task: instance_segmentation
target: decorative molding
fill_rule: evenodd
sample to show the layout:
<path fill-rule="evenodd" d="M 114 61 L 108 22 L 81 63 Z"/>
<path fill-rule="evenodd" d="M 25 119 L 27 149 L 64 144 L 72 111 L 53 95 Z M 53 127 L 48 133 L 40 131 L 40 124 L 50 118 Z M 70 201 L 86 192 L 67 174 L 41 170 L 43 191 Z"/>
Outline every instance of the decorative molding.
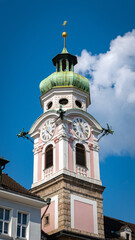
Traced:
<path fill-rule="evenodd" d="M 33 149 L 34 155 L 40 152 L 42 152 L 43 148 L 43 145 L 39 145 L 41 146 L 37 146 Z"/>
<path fill-rule="evenodd" d="M 94 147 L 94 151 L 100 152 L 99 151 L 100 147 L 97 145 L 92 146 Z"/>
<path fill-rule="evenodd" d="M 32 188 L 36 187 L 45 183 L 61 175 L 62 174 L 66 174 L 64 175 L 75 177 L 77 179 L 83 180 L 83 181 L 87 182 L 101 186 L 102 186 L 102 184 L 101 180 L 95 179 L 92 178 L 79 175 L 76 174 L 76 173 L 66 169 L 63 169 L 59 170 L 60 171 L 54 173 L 53 176 L 48 177 L 50 178 L 44 179 L 43 179 L 37 182 L 32 184 Z"/>
<path fill-rule="evenodd" d="M 73 143 L 74 141 L 74 139 L 72 135 L 71 137 L 69 137 L 68 141 L 70 142 L 68 143 Z"/>
<path fill-rule="evenodd" d="M 32 138 L 34 135 L 36 131 L 37 133 L 37 131 L 43 123 L 43 122 L 47 120 L 48 117 L 48 119 L 51 118 L 57 119 L 58 117 L 58 115 L 55 110 L 50 110 L 46 112 L 41 115 L 35 122 L 32 126 L 29 132 L 29 134 Z"/>
<path fill-rule="evenodd" d="M 102 129 L 101 125 L 100 125 L 94 117 L 87 112 L 77 108 L 78 109 L 68 109 L 65 114 L 65 118 L 66 116 L 70 117 L 70 115 L 74 115 L 74 117 L 80 117 L 84 118 L 92 127 L 94 132 L 95 131 L 97 134 L 97 135 L 101 133 Z"/>
<path fill-rule="evenodd" d="M 59 142 L 59 138 L 56 136 L 51 140 L 53 140 L 55 144 Z"/>
<path fill-rule="evenodd" d="M 87 168 L 76 165 L 76 173 L 83 176 L 87 176 Z"/>
<path fill-rule="evenodd" d="M 65 94 L 57 95 L 55 95 L 55 104 L 56 108 L 59 108 L 60 103 L 59 102 L 60 99 L 65 98 L 68 100 L 68 103 L 62 107 L 66 108 L 70 108 L 72 105 L 72 97 L 71 92 L 69 95 Z"/>
<path fill-rule="evenodd" d="M 53 166 L 47 169 L 42 170 L 44 171 L 44 174 L 45 178 L 49 176 L 53 175 Z"/>
<path fill-rule="evenodd" d="M 75 200 L 81 202 L 92 205 L 93 207 L 93 209 L 94 213 L 93 211 L 94 225 L 94 233 L 97 234 L 98 234 L 98 230 L 97 215 L 97 202 L 86 198 L 80 197 L 76 195 L 71 194 L 71 201 L 70 199 L 71 203 L 71 228 L 74 228 L 75 227 L 74 220 L 74 202 Z"/>

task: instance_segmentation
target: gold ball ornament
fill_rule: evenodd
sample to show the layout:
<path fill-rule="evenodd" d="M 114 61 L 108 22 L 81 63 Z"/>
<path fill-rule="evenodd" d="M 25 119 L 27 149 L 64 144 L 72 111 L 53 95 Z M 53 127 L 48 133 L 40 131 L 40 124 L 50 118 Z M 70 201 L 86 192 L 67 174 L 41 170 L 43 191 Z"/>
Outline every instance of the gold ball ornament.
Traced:
<path fill-rule="evenodd" d="M 67 37 L 67 33 L 65 32 L 63 32 L 62 35 L 65 39 Z"/>

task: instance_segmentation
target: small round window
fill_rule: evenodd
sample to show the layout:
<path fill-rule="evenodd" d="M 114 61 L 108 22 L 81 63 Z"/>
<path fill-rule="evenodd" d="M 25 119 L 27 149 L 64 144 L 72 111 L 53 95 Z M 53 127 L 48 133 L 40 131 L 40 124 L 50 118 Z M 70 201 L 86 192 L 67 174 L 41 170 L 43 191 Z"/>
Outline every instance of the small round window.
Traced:
<path fill-rule="evenodd" d="M 66 105 L 68 102 L 69 101 L 65 98 L 63 98 L 59 100 L 59 103 L 63 105 Z"/>
<path fill-rule="evenodd" d="M 51 102 L 50 101 L 47 105 L 47 109 L 50 109 L 52 107 L 53 103 Z"/>
<path fill-rule="evenodd" d="M 77 107 L 81 108 L 82 107 L 82 103 L 80 101 L 76 100 L 75 103 Z"/>

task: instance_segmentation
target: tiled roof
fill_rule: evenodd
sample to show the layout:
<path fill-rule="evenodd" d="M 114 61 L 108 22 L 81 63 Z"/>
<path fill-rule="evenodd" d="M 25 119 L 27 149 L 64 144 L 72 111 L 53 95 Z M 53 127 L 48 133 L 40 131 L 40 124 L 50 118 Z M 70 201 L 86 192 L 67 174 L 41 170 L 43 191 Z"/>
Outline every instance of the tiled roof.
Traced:
<path fill-rule="evenodd" d="M 1 188 L 8 191 L 13 192 L 17 194 L 20 194 L 28 197 L 33 198 L 40 201 L 43 201 L 40 197 L 32 193 L 21 185 L 14 180 L 6 174 L 2 173 L 2 183 Z"/>
<path fill-rule="evenodd" d="M 127 227 L 129 227 L 131 229 L 132 233 L 131 232 L 132 236 L 132 240 L 135 240 L 135 224 L 130 223 L 116 219 L 110 217 L 104 216 L 104 223 L 105 235 L 105 239 L 121 239 L 119 235 L 116 233 Z"/>

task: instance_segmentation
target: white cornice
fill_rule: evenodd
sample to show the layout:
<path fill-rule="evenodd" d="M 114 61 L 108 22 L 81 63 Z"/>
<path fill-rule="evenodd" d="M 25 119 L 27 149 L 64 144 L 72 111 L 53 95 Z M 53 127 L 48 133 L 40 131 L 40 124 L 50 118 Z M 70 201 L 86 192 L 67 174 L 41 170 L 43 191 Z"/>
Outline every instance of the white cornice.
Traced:
<path fill-rule="evenodd" d="M 102 130 L 102 127 L 101 126 L 94 117 L 87 112 L 84 111 L 80 109 L 70 109 L 66 111 L 65 116 L 72 115 L 70 114 L 77 116 L 79 116 L 85 118 L 89 123 L 90 121 L 94 129 L 94 131 L 98 132 L 99 130 L 99 134 Z"/>
<path fill-rule="evenodd" d="M 31 135 L 36 131 L 38 130 L 38 127 L 41 122 L 44 121 L 45 118 L 49 117 L 53 118 L 53 117 L 57 118 L 59 116 L 56 112 L 55 110 L 50 111 L 52 110 L 49 111 L 44 113 L 35 121 L 35 122 L 32 126 L 30 130 L 29 131 L 29 135 Z"/>
<path fill-rule="evenodd" d="M 77 179 L 83 180 L 90 183 L 96 184 L 100 186 L 102 186 L 102 184 L 101 180 L 96 179 L 92 178 L 85 177 L 85 176 L 78 175 L 74 172 L 64 169 L 61 170 L 52 175 L 47 177 L 47 178 L 32 184 L 31 188 L 33 188 L 39 186 L 44 183 L 46 183 L 52 179 L 53 179 L 58 176 L 62 174 L 65 174 L 76 178 Z"/>
<path fill-rule="evenodd" d="M 45 201 L 35 199 L 31 197 L 23 196 L 25 195 L 18 194 L 11 192 L 10 192 L 6 190 L 0 189 L 0 198 L 2 198 L 10 200 L 16 202 L 18 202 L 25 205 L 30 205 L 32 207 L 41 208 L 45 206 L 46 205 Z"/>
<path fill-rule="evenodd" d="M 90 103 L 89 93 L 83 91 L 74 87 L 56 87 L 58 88 L 53 88 L 44 94 L 40 96 L 41 105 L 43 108 L 42 102 L 47 100 L 49 98 L 53 97 L 55 95 L 62 93 L 67 94 L 72 93 L 72 94 L 74 93 L 80 95 L 80 96 L 85 98 L 87 102 L 87 106 L 91 104 Z"/>
<path fill-rule="evenodd" d="M 101 133 L 102 129 L 101 125 L 100 125 L 94 117 L 87 112 L 84 111 L 80 109 L 70 109 L 66 111 L 64 117 L 65 115 L 65 119 L 62 121 L 66 121 L 68 124 L 70 121 L 70 117 L 69 117 L 71 114 L 78 117 L 78 116 L 83 117 L 86 121 L 90 122 L 93 128 L 93 130 L 97 135 Z M 35 134 L 38 134 L 38 129 L 40 123 L 41 125 L 41 122 L 45 120 L 45 119 L 50 117 L 53 118 L 53 117 L 57 119 L 59 116 L 56 112 L 55 110 L 49 110 L 49 111 L 42 114 L 35 122 L 32 126 L 29 132 L 29 134 L 30 134 L 32 138 L 33 136 L 34 138 Z M 36 130 L 36 133 L 35 132 Z"/>

